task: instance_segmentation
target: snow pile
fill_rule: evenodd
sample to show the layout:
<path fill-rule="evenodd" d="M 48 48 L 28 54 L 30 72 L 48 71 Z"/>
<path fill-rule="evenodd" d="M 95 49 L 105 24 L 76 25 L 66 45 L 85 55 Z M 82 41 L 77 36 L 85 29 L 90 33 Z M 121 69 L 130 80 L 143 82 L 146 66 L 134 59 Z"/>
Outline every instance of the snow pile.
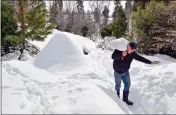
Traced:
<path fill-rule="evenodd" d="M 77 42 L 73 41 L 74 40 L 70 38 L 70 36 L 64 33 L 60 32 L 61 33 L 56 33 L 51 39 L 49 42 L 43 49 L 36 57 L 36 59 L 34 63 L 35 66 L 42 69 L 46 69 L 50 71 L 55 73 L 63 71 L 67 71 L 72 70 L 76 68 L 88 65 L 88 62 L 91 63 L 91 60 L 86 56 L 84 54 L 82 45 Z"/>
<path fill-rule="evenodd" d="M 96 48 L 96 44 L 92 41 L 89 39 L 88 38 L 73 34 L 66 32 L 62 32 L 65 34 L 71 39 L 76 42 L 77 42 L 82 45 L 83 48 L 85 48 L 90 51 L 93 50 L 97 49 Z"/>
<path fill-rule="evenodd" d="M 60 30 L 53 29 L 52 34 L 48 35 L 46 39 L 45 40 L 45 41 L 40 42 L 42 41 L 30 41 L 30 43 L 35 45 L 39 47 L 41 51 L 45 46 L 46 46 L 53 37 L 55 34 L 59 33 L 59 34 L 61 33 L 66 35 L 72 40 L 75 42 L 77 42 L 81 45 L 82 45 L 83 48 L 85 48 L 90 51 L 91 50 L 97 49 L 96 48 L 96 44 L 92 41 L 89 39 L 88 38 L 73 34 L 72 33 L 64 32 L 58 31 Z"/>
<path fill-rule="evenodd" d="M 123 38 L 121 38 L 113 40 L 106 44 L 111 48 L 113 49 L 117 49 L 121 51 L 125 51 L 127 48 L 127 44 L 128 46 L 129 41 Z"/>

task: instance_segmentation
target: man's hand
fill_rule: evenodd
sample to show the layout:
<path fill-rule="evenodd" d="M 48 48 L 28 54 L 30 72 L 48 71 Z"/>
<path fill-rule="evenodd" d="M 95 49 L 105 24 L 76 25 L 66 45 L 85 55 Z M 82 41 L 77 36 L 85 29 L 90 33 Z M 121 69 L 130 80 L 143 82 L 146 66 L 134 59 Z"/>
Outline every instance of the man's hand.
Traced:
<path fill-rule="evenodd" d="M 123 51 L 122 54 L 123 58 L 124 57 L 127 55 L 127 51 Z"/>
<path fill-rule="evenodd" d="M 158 61 L 154 61 L 150 64 L 160 64 L 162 62 Z"/>

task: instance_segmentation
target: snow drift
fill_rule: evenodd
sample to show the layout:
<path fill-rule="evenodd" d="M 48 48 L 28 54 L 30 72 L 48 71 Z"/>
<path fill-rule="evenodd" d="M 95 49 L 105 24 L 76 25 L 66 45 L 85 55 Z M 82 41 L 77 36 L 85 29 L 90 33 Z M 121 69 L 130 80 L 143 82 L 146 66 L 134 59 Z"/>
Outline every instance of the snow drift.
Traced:
<path fill-rule="evenodd" d="M 95 43 L 89 39 L 85 37 L 79 35 L 71 34 L 73 33 L 64 32 L 58 31 L 60 30 L 53 29 L 52 34 L 48 35 L 46 39 L 43 41 L 34 41 L 36 40 L 32 41 L 31 40 L 29 41 L 31 44 L 35 44 L 34 45 L 39 47 L 41 51 L 45 46 L 46 46 L 53 37 L 54 35 L 58 33 L 58 34 L 62 33 L 60 34 L 64 34 L 68 37 L 75 42 L 76 42 L 82 46 L 83 47 L 90 51 L 96 49 L 96 43 Z"/>
<path fill-rule="evenodd" d="M 110 48 L 115 49 L 122 51 L 125 51 L 127 48 L 127 44 L 128 46 L 129 41 L 123 38 L 121 38 L 113 40 L 106 44 L 110 47 Z"/>
<path fill-rule="evenodd" d="M 36 59 L 34 63 L 35 66 L 42 69 L 46 69 L 52 72 L 56 73 L 59 71 L 68 71 L 78 67 L 85 66 L 91 61 L 88 57 L 89 56 L 85 56 L 83 47 L 82 46 L 82 45 L 77 42 L 73 41 L 68 35 L 61 32 L 60 33 L 56 33 L 51 39 L 49 42 L 36 57 Z"/>

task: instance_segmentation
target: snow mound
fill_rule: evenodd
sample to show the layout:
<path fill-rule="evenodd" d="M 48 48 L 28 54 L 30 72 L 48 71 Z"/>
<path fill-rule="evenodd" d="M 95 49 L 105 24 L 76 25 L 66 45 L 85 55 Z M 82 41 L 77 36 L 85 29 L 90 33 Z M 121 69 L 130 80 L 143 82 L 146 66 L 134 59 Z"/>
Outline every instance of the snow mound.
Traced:
<path fill-rule="evenodd" d="M 122 51 L 125 51 L 127 48 L 127 44 L 128 46 L 129 41 L 123 38 L 121 38 L 113 40 L 106 44 L 110 47 L 110 48 L 115 49 Z"/>
<path fill-rule="evenodd" d="M 92 41 L 89 39 L 85 37 L 81 36 L 66 32 L 62 32 L 72 39 L 82 45 L 82 47 L 83 47 L 90 51 L 96 49 L 96 44 Z"/>
<path fill-rule="evenodd" d="M 46 69 L 52 72 L 57 73 L 57 71 L 68 71 L 74 69 L 78 67 L 84 66 L 88 64 L 88 60 L 90 62 L 89 58 L 88 57 L 84 55 L 84 50 L 82 46 L 82 45 L 70 38 L 71 37 L 66 34 L 61 32 L 54 34 L 54 35 L 49 42 L 43 49 L 36 57 L 36 59 L 34 63 L 35 66 L 42 69 Z"/>
<path fill-rule="evenodd" d="M 46 39 L 44 40 L 46 41 L 34 41 L 36 40 L 32 41 L 28 41 L 32 44 L 35 45 L 40 48 L 41 51 L 49 42 L 53 37 L 55 34 L 59 34 L 62 33 L 67 35 L 70 39 L 76 41 L 74 42 L 78 42 L 81 46 L 82 44 L 82 47 L 86 48 L 85 49 L 90 51 L 91 50 L 97 49 L 96 48 L 96 44 L 92 41 L 89 39 L 85 37 L 81 36 L 66 32 L 62 32 L 58 30 L 54 29 L 53 28 L 52 34 L 48 35 Z"/>

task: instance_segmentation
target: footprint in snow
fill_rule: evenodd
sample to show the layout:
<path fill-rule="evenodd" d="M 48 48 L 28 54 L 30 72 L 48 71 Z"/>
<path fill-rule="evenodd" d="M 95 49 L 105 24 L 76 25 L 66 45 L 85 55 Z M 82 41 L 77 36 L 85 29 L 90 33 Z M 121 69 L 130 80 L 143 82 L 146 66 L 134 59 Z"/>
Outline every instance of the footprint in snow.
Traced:
<path fill-rule="evenodd" d="M 71 105 L 74 105 L 76 103 L 76 99 L 75 101 L 74 99 L 70 97 L 69 100 L 68 100 Z"/>
<path fill-rule="evenodd" d="M 2 86 L 2 89 L 6 89 L 11 88 L 11 86 Z"/>
<path fill-rule="evenodd" d="M 63 84 L 68 83 L 65 81 L 62 81 L 58 83 Z"/>
<path fill-rule="evenodd" d="M 19 92 L 15 92 L 10 94 L 14 95 L 21 95 L 21 93 Z"/>
<path fill-rule="evenodd" d="M 34 79 L 31 79 L 31 81 L 32 81 L 38 85 L 40 86 L 44 84 L 43 83 Z"/>
<path fill-rule="evenodd" d="M 58 96 L 52 96 L 53 101 L 54 100 L 60 97 Z"/>
<path fill-rule="evenodd" d="M 20 91 L 24 91 L 26 89 L 24 88 L 17 88 L 13 90 Z"/>
<path fill-rule="evenodd" d="M 26 107 L 26 104 L 22 103 L 21 102 L 20 108 L 23 109 Z"/>
<path fill-rule="evenodd" d="M 82 92 L 83 89 L 81 88 L 76 88 L 76 91 Z"/>
<path fill-rule="evenodd" d="M 28 76 L 23 73 L 17 68 L 12 68 L 14 72 L 18 73 L 18 74 L 24 78 L 29 78 L 29 76 Z"/>

